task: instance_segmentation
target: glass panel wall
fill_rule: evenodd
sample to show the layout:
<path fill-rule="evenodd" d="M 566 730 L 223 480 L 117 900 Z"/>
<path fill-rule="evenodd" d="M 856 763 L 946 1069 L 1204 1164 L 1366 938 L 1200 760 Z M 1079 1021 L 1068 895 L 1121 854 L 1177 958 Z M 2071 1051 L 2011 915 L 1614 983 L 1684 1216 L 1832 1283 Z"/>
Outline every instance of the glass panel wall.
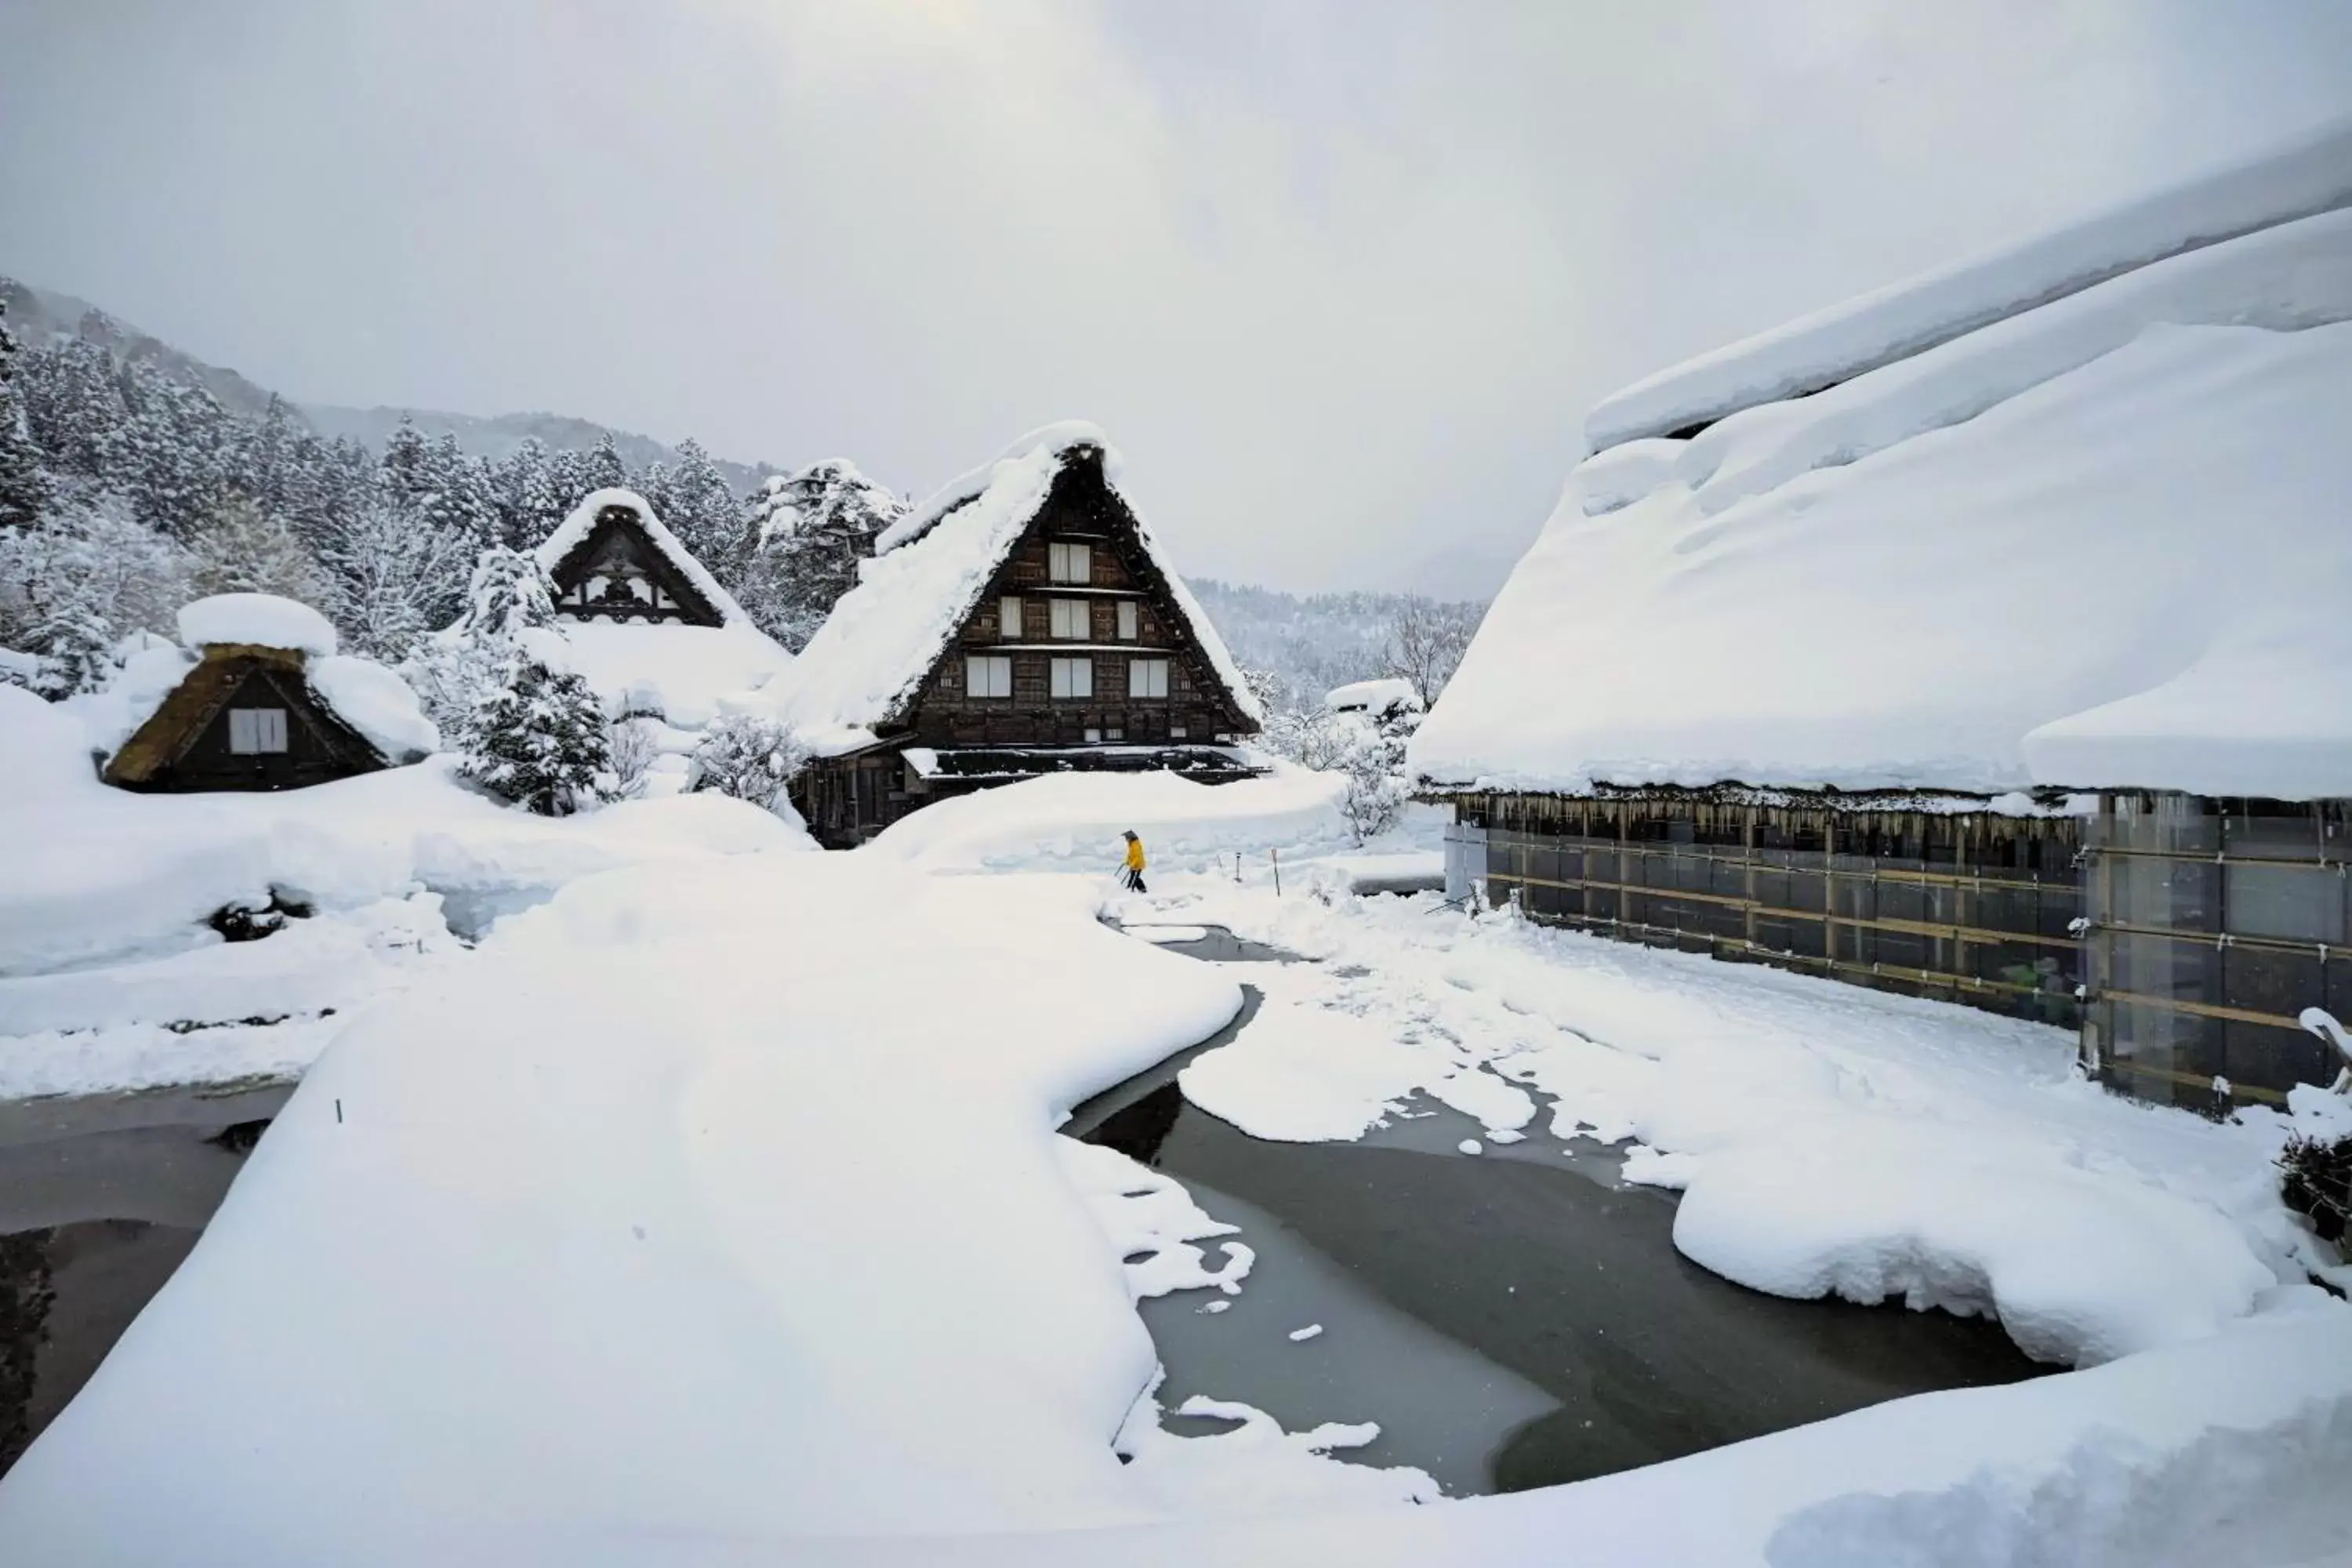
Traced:
<path fill-rule="evenodd" d="M 1461 819 L 1486 828 L 1489 897 L 1499 903 L 1514 898 L 1529 918 L 1655 945 L 1795 968 L 1877 988 L 1952 1000 L 2071 1028 L 2081 1020 L 2082 943 L 2073 925 L 2083 910 L 2076 861 L 2084 819 L 2067 816 L 2005 817 L 1980 812 L 1880 812 L 1796 804 L 1749 805 L 1663 794 L 1592 798 L 1479 795 L 1456 799 Z"/>
<path fill-rule="evenodd" d="M 2297 1082 L 2329 1082 L 2337 1067 L 2331 1049 L 2296 1023 L 2303 1009 L 2321 1005 L 2343 1017 L 2352 1005 L 2352 975 L 2340 951 L 2352 932 L 2352 882 L 2347 882 L 2346 804 L 2222 800 L 2176 795 L 2116 794 L 2105 796 L 2089 829 L 2084 887 L 2092 1026 L 2085 1035 L 2085 1058 L 2106 1081 L 2144 1098 L 2213 1110 L 2248 1101 L 2277 1101 Z"/>

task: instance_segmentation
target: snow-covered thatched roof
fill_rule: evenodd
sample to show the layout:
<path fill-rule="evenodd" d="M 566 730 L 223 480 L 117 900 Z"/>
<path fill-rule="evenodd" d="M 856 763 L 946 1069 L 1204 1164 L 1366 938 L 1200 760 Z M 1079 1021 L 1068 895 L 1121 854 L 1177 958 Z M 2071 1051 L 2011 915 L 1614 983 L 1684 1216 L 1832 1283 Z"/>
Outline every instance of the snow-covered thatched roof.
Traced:
<path fill-rule="evenodd" d="M 2264 155 L 2216 171 L 2034 238 L 1859 297 L 1663 371 L 1601 400 L 1586 419 L 1586 436 L 1593 451 L 1705 425 L 1744 408 L 1804 395 L 2161 259 L 2312 215 L 2352 206 L 2352 121 L 2344 121 Z"/>
<path fill-rule="evenodd" d="M 751 626 L 750 618 L 720 584 L 667 527 L 642 496 L 627 489 L 607 488 L 589 493 L 536 550 L 540 567 L 552 577 L 568 556 L 586 542 L 605 509 L 618 507 L 633 513 L 639 530 L 651 546 L 704 597 L 728 626 Z"/>
<path fill-rule="evenodd" d="M 1412 767 L 1435 785 L 1577 792 L 1597 782 L 1891 789 L 2151 788 L 2298 799 L 2352 795 L 2352 225 L 2349 208 L 2292 219 L 2151 262 L 1800 398 L 1742 408 L 1690 439 L 1634 440 L 1588 458 L 1492 609 L 1454 681 L 1411 744 Z M 2315 173 L 2305 150 L 2249 178 L 2273 193 Z M 2113 216 L 2090 224 L 2080 254 L 2108 253 Z M 2352 174 L 2352 139 L 2329 142 Z"/>
<path fill-rule="evenodd" d="M 243 683 L 244 670 L 257 658 L 298 675 L 314 702 L 368 743 L 388 764 L 413 762 L 439 749 L 440 736 L 403 677 L 373 659 L 338 653 L 336 633 L 322 615 L 297 601 L 266 594 L 238 593 L 196 600 L 179 611 L 176 621 L 184 647 L 154 638 L 131 653 L 104 691 L 74 700 L 87 729 L 116 775 L 142 777 L 169 760 L 188 735 L 210 721 Z"/>
<path fill-rule="evenodd" d="M 1045 504 L 1064 468 L 1081 453 L 1099 453 L 1106 480 L 1116 490 L 1119 457 L 1098 426 L 1066 421 L 1024 436 L 993 462 L 956 480 L 884 532 L 856 586 L 844 596 L 799 658 L 773 685 L 779 715 L 825 751 L 851 750 L 898 718 Z M 1247 718 L 1263 719 L 1222 638 L 1131 506 L 1138 541 L 1163 578 L 1192 636 Z"/>

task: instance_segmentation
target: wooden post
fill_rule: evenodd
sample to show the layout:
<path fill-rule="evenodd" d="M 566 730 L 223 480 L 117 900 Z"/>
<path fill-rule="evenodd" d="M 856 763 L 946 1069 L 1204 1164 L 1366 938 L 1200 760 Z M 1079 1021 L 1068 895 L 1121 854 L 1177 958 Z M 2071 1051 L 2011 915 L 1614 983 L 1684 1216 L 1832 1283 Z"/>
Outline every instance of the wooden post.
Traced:
<path fill-rule="evenodd" d="M 1275 889 L 1278 898 L 1281 894 L 1281 887 L 1279 868 L 1278 848 L 1274 848 L 1269 850 L 1272 863 Z"/>

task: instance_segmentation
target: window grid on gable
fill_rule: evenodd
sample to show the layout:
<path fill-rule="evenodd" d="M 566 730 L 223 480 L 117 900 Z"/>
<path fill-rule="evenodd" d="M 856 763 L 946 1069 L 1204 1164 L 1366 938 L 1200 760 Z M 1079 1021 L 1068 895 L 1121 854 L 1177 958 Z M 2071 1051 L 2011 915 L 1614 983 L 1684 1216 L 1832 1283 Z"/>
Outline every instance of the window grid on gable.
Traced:
<path fill-rule="evenodd" d="M 1008 656 L 987 656 L 974 655 L 966 657 L 966 696 L 976 699 L 1010 698 L 1013 694 L 1013 659 Z"/>
<path fill-rule="evenodd" d="M 1049 576 L 1054 583 L 1083 584 L 1091 583 L 1091 562 L 1090 544 L 1084 542 L 1054 542 L 1049 543 Z"/>
<path fill-rule="evenodd" d="M 286 753 L 289 750 L 286 710 L 280 708 L 236 708 L 229 712 L 231 754 L 249 755 Z"/>
<path fill-rule="evenodd" d="M 1004 595 L 1000 600 L 998 626 L 1000 637 L 1008 640 L 1019 638 L 1023 635 L 1024 626 L 1023 601 L 1018 595 Z"/>
<path fill-rule="evenodd" d="M 1086 658 L 1055 658 L 1051 660 L 1051 696 L 1055 699 L 1090 699 L 1093 695 L 1093 660 Z"/>
<path fill-rule="evenodd" d="M 1089 604 L 1083 600 L 1056 598 L 1049 601 L 1050 634 L 1055 639 L 1085 640 L 1091 636 L 1091 616 Z"/>
<path fill-rule="evenodd" d="M 1129 661 L 1129 695 L 1133 698 L 1166 698 L 1169 693 L 1169 660 L 1162 658 L 1135 658 Z"/>
<path fill-rule="evenodd" d="M 1121 640 L 1136 640 L 1139 636 L 1139 606 L 1133 600 L 1120 600 L 1117 605 L 1117 637 Z"/>

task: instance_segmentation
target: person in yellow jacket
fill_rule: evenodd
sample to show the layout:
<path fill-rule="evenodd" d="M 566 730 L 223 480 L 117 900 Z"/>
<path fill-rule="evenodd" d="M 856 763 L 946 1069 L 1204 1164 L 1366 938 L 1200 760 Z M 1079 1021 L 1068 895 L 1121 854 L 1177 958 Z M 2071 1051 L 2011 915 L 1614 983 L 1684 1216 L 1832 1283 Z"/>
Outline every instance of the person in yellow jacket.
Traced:
<path fill-rule="evenodd" d="M 1135 831 L 1129 830 L 1124 833 L 1126 847 L 1124 868 L 1126 885 L 1129 890 L 1139 893 L 1146 891 L 1143 874 L 1147 862 L 1144 846 Z"/>

